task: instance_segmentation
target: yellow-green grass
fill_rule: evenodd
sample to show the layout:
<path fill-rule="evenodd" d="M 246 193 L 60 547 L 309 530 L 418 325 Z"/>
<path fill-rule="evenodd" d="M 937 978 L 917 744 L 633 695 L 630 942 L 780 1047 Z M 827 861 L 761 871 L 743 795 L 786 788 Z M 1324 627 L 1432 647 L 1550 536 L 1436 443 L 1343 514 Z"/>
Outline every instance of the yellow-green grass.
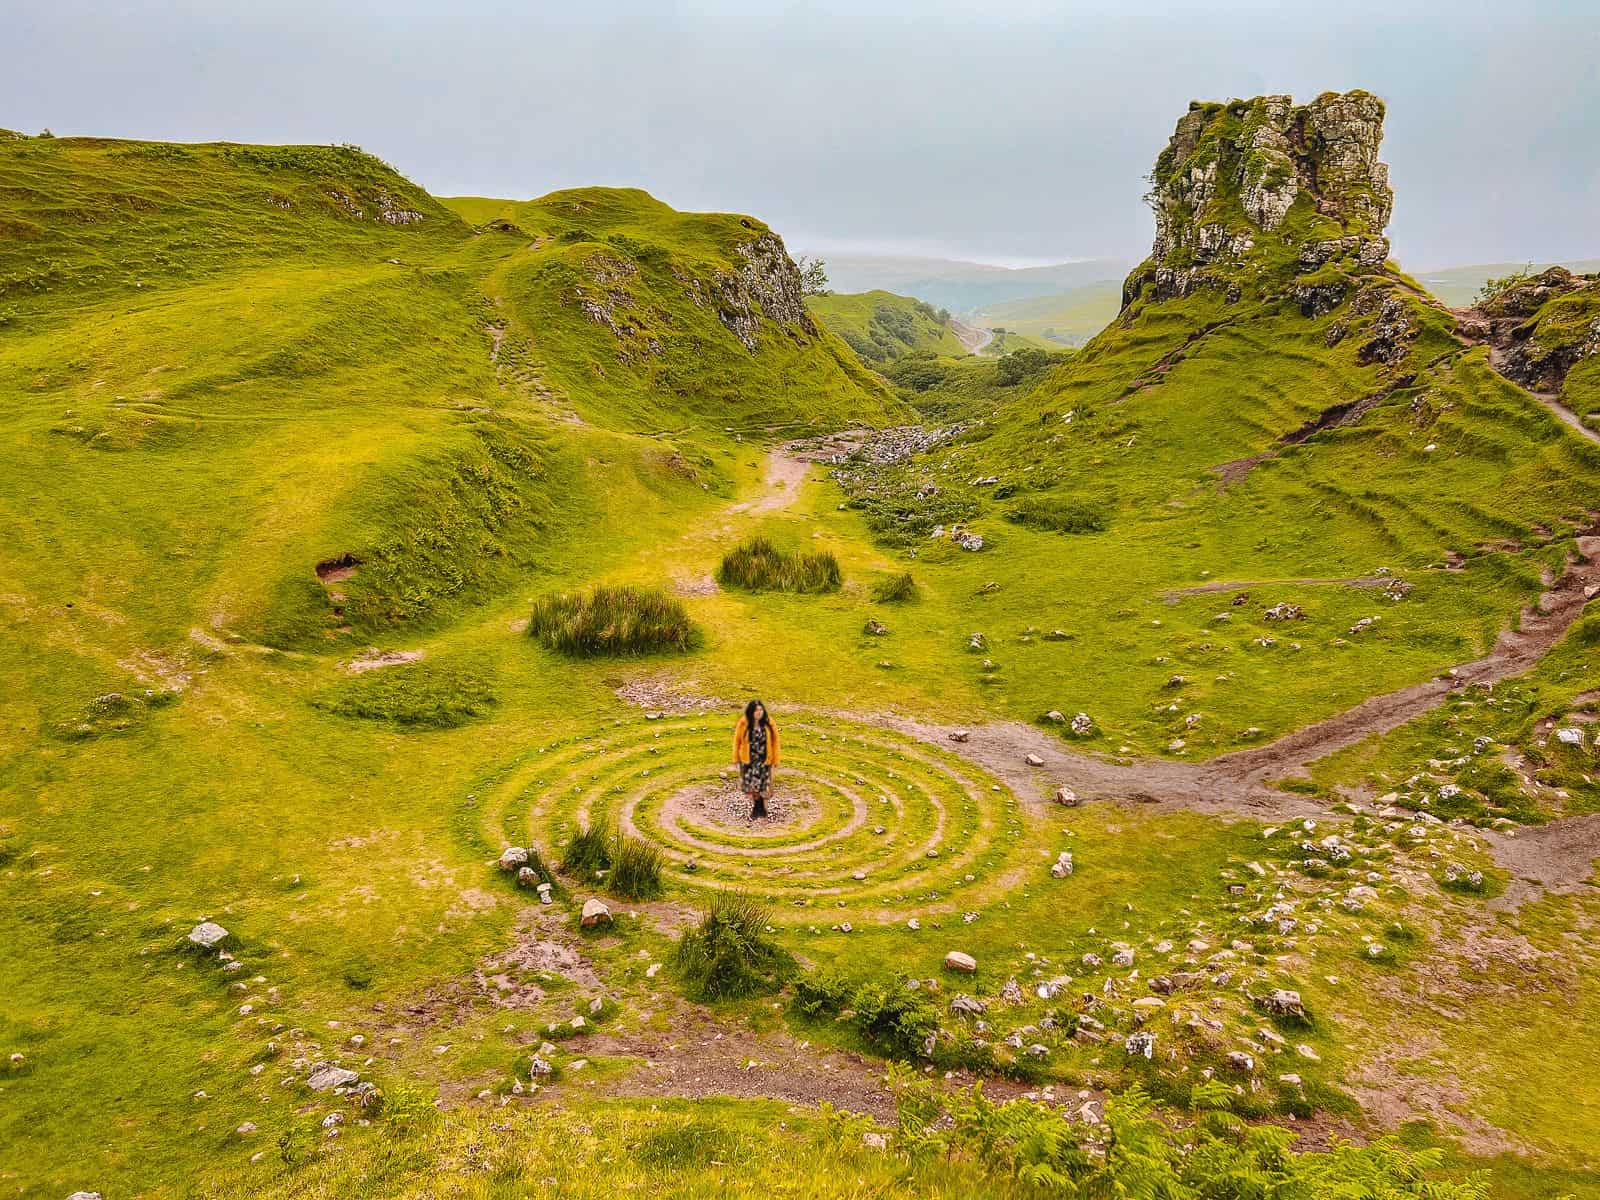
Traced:
<path fill-rule="evenodd" d="M 538 1005 L 508 1012 L 470 990 L 471 973 L 533 920 L 571 937 L 581 888 L 545 914 L 489 865 L 507 840 L 531 838 L 549 861 L 583 806 L 654 820 L 677 782 L 722 786 L 735 704 L 761 693 L 790 740 L 779 779 L 814 777 L 821 822 L 848 822 L 861 802 L 896 815 L 839 838 L 849 861 L 802 850 L 798 830 L 702 832 L 703 871 L 665 871 L 666 903 L 694 907 L 716 886 L 767 885 L 782 943 L 820 967 L 935 977 L 952 940 L 979 955 L 978 989 L 1033 970 L 1026 950 L 1060 961 L 1232 920 L 1221 873 L 1262 854 L 1253 828 L 1118 808 L 1042 812 L 964 760 L 876 725 L 885 712 L 949 723 L 1087 709 L 1105 733 L 1090 749 L 1159 754 L 1191 711 L 1190 758 L 1230 749 L 1250 725 L 1275 735 L 1480 653 L 1558 563 L 1597 481 L 1594 453 L 1470 355 L 1443 362 L 1361 424 L 1286 451 L 1221 491 L 1210 467 L 1260 452 L 1316 412 L 1375 386 L 1347 343 L 1328 351 L 1324 323 L 1258 310 L 1203 339 L 1154 386 L 1123 394 L 1199 327 L 1243 312 L 1201 299 L 1153 308 L 1035 386 L 985 387 L 987 425 L 927 459 L 946 491 L 970 498 L 989 545 L 976 555 L 933 540 L 887 549 L 820 468 L 794 487 L 768 483 L 768 431 L 909 416 L 830 334 L 800 344 L 766 327 L 754 356 L 674 286 L 672 266 L 722 270 L 760 223 L 673 214 L 641 193 L 586 190 L 513 206 L 454 202 L 467 224 L 418 195 L 422 225 L 392 227 L 323 205 L 328 189 L 404 185 L 365 158 L 144 152 L 66 141 L 0 148 L 29 191 L 5 216 L 47 230 L 0 254 L 0 516 L 0 828 L 1 1054 L 25 1057 L 0 1083 L 0 1183 L 41 1193 L 182 1194 L 209 1171 L 234 1188 L 340 1189 L 344 1161 L 374 1195 L 428 1187 L 481 1130 L 477 1114 L 383 1162 L 366 1157 L 396 1126 L 346 1130 L 350 1154 L 291 1169 L 273 1151 L 309 1097 L 266 1046 L 294 1027 L 392 1089 L 441 1087 L 449 1104 L 506 1083 L 553 1020 L 587 1010 L 588 994 L 552 980 Z M 572 661 L 540 648 L 521 628 L 535 597 L 603 582 L 672 590 L 706 637 L 693 655 L 634 663 Z M 1400 897 L 1342 926 L 1323 963 L 1277 965 L 1326 1017 L 1312 1035 L 1328 1066 L 1306 1077 L 1337 1089 L 1349 1027 L 1373 1018 L 1355 988 L 1318 984 L 1324 974 L 1407 973 L 1476 899 L 1427 894 L 1444 928 L 1390 968 L 1348 963 L 1350 939 L 1403 911 Z M 837 556 L 845 588 L 809 596 L 707 590 L 725 550 L 757 534 Z M 929 1175 L 856 1152 L 782 1144 L 747 1176 L 770 1192 L 841 1164 L 863 1194 L 970 1192 L 960 1162 Z M 638 952 L 666 961 L 671 934 L 622 912 L 615 932 L 584 941 L 625 1031 L 660 1021 Z M 635 262 L 634 305 L 667 349 L 623 362 L 613 333 L 572 307 L 560 281 L 592 270 L 597 255 Z M 1490 1055 L 1528 1054 L 1534 1080 L 1558 1077 L 1536 1000 L 1506 997 Z M 1104 533 L 1058 534 L 1003 522 L 1006 507 L 1041 496 L 1106 504 Z M 642 1141 L 662 1118 L 628 1110 L 532 1118 L 541 1147 L 583 1138 L 577 1122 Z M 649 722 L 613 693 L 641 681 L 730 702 L 714 713 Z M 175 949 L 203 915 L 229 926 L 245 969 L 228 976 Z M 1491 1111 L 1559 1162 L 1577 1159 L 1554 1108 Z M 380 686 L 347 669 L 370 648 L 423 654 Z M 1417 585 L 1399 604 L 1341 582 L 1382 564 Z M 1129 1078 L 1086 1048 L 1060 1049 L 1056 1077 Z M 918 586 L 911 603 L 877 604 L 871 586 L 909 568 Z M 1309 619 L 1281 629 L 1259 615 L 1279 599 L 1303 604 Z M 487 1193 L 546 1177 L 541 1149 Z M 850 1029 L 804 1024 L 805 1037 L 860 1046 Z M 1070 880 L 1049 879 L 1048 862 L 1067 847 L 1079 858 Z M 442 706 L 455 728 L 425 729 L 402 718 Z M 1422 360 L 1451 349 L 1437 320 L 1424 331 Z M 577 1195 L 600 1176 L 587 1158 L 564 1177 Z M 314 567 L 347 556 L 355 574 L 319 582 Z M 1003 499 L 968 481 L 991 473 L 1018 487 Z M 937 859 L 904 855 L 930 837 L 946 815 Z M 132 696 L 120 729 L 95 698 Z M 1252 594 L 1174 594 L 1224 579 Z M 758 871 L 761 837 L 792 874 Z M 679 1183 L 690 1193 L 718 1168 L 698 1163 Z M 1592 1016 L 1578 1006 L 1576 1041 L 1592 1041 Z M 470 232 L 497 215 L 521 231 Z M 772 1027 L 799 1018 L 748 1005 Z M 442 1003 L 437 1026 L 405 1014 Z M 1375 637 L 1346 630 L 1380 611 Z"/>

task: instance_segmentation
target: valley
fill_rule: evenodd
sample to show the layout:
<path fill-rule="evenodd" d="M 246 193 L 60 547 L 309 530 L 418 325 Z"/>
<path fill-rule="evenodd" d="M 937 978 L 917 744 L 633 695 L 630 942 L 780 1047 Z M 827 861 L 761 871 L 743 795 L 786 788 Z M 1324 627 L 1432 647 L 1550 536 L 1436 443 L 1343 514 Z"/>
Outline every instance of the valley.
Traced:
<path fill-rule="evenodd" d="M 0 806 L 0 1185 L 27 1196 L 1014 1196 L 1143 1195 L 1600 1196 L 1600 1091 L 1575 1067 L 1600 1054 L 1600 278 L 1580 268 L 1509 274 L 1480 295 L 1436 295 L 1390 257 L 1382 101 L 1363 91 L 1192 104 L 1154 161 L 1152 254 L 1110 290 L 1095 263 L 1041 276 L 1031 297 L 913 262 L 906 289 L 811 289 L 776 231 L 752 215 L 680 212 L 640 189 L 580 187 L 529 200 L 434 196 L 355 147 L 259 147 L 0 135 Z M 736 720 L 760 696 L 782 738 L 770 819 L 752 822 L 728 748 Z"/>

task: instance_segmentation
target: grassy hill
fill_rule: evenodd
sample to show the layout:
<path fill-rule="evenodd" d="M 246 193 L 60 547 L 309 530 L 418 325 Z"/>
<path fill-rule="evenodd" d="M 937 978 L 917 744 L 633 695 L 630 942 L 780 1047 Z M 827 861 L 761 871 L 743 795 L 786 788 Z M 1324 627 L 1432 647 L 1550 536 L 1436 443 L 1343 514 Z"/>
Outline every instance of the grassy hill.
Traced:
<path fill-rule="evenodd" d="M 972 319 L 982 326 L 1001 326 L 1058 346 L 1076 347 L 1082 345 L 1102 330 L 1117 313 L 1120 302 L 1120 282 L 1110 280 L 1084 285 L 1055 294 L 988 305 L 974 313 Z"/>
<path fill-rule="evenodd" d="M 923 352 L 958 357 L 967 351 L 948 326 L 948 315 L 919 300 L 879 290 L 856 294 L 836 293 L 809 297 L 806 304 L 818 322 L 843 340 L 869 365 L 880 366 L 908 353 Z"/>
<path fill-rule="evenodd" d="M 1362 95 L 1194 106 L 1157 165 L 1158 240 L 1110 325 L 1079 352 L 950 361 L 934 345 L 869 368 L 805 305 L 778 236 L 753 217 L 677 213 L 640 191 L 577 188 L 530 201 L 434 200 L 360 151 L 9 138 L 0 143 L 0 678 L 0 1181 L 20 1196 L 575 1194 L 1033 1195 L 1062 1172 L 1093 1190 L 1333 1192 L 1442 1197 L 1521 1196 L 1593 1195 L 1600 1117 L 1570 1065 L 1600 1055 L 1600 901 L 1591 885 L 1597 619 L 1584 615 L 1600 451 L 1385 258 L 1380 105 Z M 758 904 L 732 937 L 770 946 L 752 993 L 708 1002 L 681 935 L 734 890 Z M 770 823 L 753 825 L 726 760 L 734 714 L 754 694 L 771 704 L 784 746 Z M 765 560 L 820 566 L 841 585 L 812 593 L 718 584 L 723 562 L 762 537 Z M 1534 336 L 1565 353 L 1592 317 L 1587 282 L 1537 301 Z M 687 635 L 645 645 L 631 603 Z M 572 653 L 578 611 L 616 655 Z M 496 866 L 507 846 L 531 849 L 527 881 Z M 1571 364 L 1562 396 L 1587 396 L 1590 355 Z M 189 941 L 202 920 L 225 927 L 219 954 Z"/>

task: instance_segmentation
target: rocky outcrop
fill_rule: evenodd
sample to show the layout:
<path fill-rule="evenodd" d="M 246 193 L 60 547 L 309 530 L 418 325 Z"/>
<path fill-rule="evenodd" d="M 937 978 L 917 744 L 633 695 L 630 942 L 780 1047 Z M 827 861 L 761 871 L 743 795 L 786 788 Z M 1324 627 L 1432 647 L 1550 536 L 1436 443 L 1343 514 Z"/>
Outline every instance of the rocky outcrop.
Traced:
<path fill-rule="evenodd" d="M 1301 107 L 1280 94 L 1224 104 L 1195 102 L 1180 120 L 1152 172 L 1149 200 L 1157 219 L 1151 257 L 1130 275 L 1123 292 L 1126 307 L 1152 286 L 1156 300 L 1185 296 L 1201 288 L 1218 288 L 1233 302 L 1251 285 L 1277 287 L 1283 276 L 1321 272 L 1332 264 L 1355 273 L 1381 270 L 1390 249 L 1382 233 L 1393 209 L 1386 165 L 1378 159 L 1384 104 L 1367 92 L 1328 93 Z M 1346 294 L 1319 278 L 1308 286 L 1318 289 L 1300 299 L 1303 308 L 1319 313 Z"/>
<path fill-rule="evenodd" d="M 1569 372 L 1582 360 L 1600 354 L 1600 275 L 1579 275 L 1558 266 L 1512 281 L 1472 308 L 1457 310 L 1456 336 L 1469 343 L 1489 345 L 1491 364 L 1514 383 L 1538 393 L 1553 394 L 1561 392 Z"/>
<path fill-rule="evenodd" d="M 798 270 L 779 236 L 769 231 L 735 248 L 742 262 L 734 272 L 717 274 L 711 288 L 719 320 L 753 353 L 757 352 L 761 315 L 776 323 L 794 340 L 802 342 L 816 335 L 817 329 L 805 306 L 804 291 Z"/>

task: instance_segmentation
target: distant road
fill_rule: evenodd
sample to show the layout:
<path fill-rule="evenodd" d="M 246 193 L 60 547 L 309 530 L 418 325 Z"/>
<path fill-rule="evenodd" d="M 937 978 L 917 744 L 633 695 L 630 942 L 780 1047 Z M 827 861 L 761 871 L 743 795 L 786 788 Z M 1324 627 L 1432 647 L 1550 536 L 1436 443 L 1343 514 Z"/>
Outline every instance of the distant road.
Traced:
<path fill-rule="evenodd" d="M 967 325 L 951 317 L 949 323 L 950 329 L 970 354 L 979 354 L 995 338 L 992 330 Z"/>

